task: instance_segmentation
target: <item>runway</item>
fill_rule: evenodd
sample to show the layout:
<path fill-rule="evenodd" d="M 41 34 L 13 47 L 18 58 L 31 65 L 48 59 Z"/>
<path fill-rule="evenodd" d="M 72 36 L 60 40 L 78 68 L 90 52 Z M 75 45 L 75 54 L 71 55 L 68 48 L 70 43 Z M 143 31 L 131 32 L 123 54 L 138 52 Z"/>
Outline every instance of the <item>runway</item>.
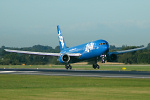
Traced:
<path fill-rule="evenodd" d="M 116 78 L 150 78 L 150 71 L 112 71 L 96 70 L 73 70 L 57 69 L 0 69 L 0 74 L 16 74 L 31 75 L 43 75 L 58 76 L 71 76 L 86 77 L 101 77 Z"/>

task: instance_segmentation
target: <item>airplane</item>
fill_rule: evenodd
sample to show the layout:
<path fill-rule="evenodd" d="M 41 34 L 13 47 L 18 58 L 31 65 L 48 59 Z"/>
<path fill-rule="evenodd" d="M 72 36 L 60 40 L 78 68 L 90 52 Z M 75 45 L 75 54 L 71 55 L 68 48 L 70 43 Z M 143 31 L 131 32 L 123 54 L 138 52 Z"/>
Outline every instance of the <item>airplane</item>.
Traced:
<path fill-rule="evenodd" d="M 143 47 L 134 49 L 118 51 L 113 52 L 109 52 L 109 44 L 106 40 L 102 40 L 102 39 L 90 42 L 76 46 L 68 48 L 67 47 L 66 45 L 60 29 L 59 25 L 57 25 L 57 29 L 59 42 L 60 46 L 60 53 L 55 53 L 39 52 L 25 51 L 17 50 L 3 49 L 7 52 L 21 53 L 24 54 L 34 55 L 51 56 L 57 56 L 60 63 L 64 63 L 66 69 L 72 69 L 72 66 L 69 64 L 84 61 L 93 61 L 93 68 L 96 69 L 96 68 L 98 69 L 101 67 L 97 64 L 98 58 L 102 57 L 102 63 L 105 63 L 105 58 L 107 58 L 107 61 L 111 61 L 112 62 L 117 60 L 117 55 L 120 54 L 131 52 L 144 49 L 147 47 Z"/>

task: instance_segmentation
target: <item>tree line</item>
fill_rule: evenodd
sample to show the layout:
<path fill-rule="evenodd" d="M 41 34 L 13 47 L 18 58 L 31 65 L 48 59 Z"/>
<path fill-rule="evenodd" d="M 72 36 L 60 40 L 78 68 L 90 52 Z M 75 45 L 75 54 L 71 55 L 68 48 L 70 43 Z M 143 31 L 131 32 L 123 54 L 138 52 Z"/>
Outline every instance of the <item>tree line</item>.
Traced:
<path fill-rule="evenodd" d="M 38 65 L 53 64 L 61 64 L 57 61 L 57 57 L 47 56 L 46 56 L 30 55 L 26 54 L 10 53 L 3 50 L 6 49 L 10 49 L 19 50 L 28 51 L 43 52 L 51 52 L 56 53 L 60 52 L 59 46 L 55 47 L 54 49 L 50 46 L 35 45 L 32 47 L 16 48 L 7 47 L 3 46 L 0 49 L 0 65 L 19 65 L 23 64 L 30 65 Z"/>
<path fill-rule="evenodd" d="M 118 55 L 118 62 L 128 64 L 150 64 L 150 43 L 149 43 L 146 49 L 141 50 L 133 52 L 127 53 L 122 54 Z M 122 50 L 126 50 L 130 49 L 139 48 L 136 46 L 126 46 L 124 45 L 120 48 L 118 49 Z M 115 49 L 109 49 L 113 51 L 117 49 L 118 48 L 113 48 Z M 141 45 L 140 47 L 142 47 Z"/>
<path fill-rule="evenodd" d="M 60 47 L 58 46 L 54 48 L 53 48 L 50 46 L 35 45 L 32 47 L 16 48 L 2 46 L 0 49 L 0 65 L 19 65 L 23 64 L 30 65 L 38 65 L 55 64 L 60 64 L 57 57 L 50 56 L 46 56 L 30 55 L 23 54 L 11 53 L 5 52 L 4 49 L 13 49 L 18 50 L 31 51 L 42 52 L 46 52 L 59 53 L 60 51 Z M 127 53 L 118 55 L 118 62 L 122 63 L 131 64 L 150 64 L 150 42 L 147 47 L 147 49 L 142 50 L 134 52 Z M 115 47 L 114 45 L 110 45 L 110 51 L 113 51 L 124 50 L 136 48 L 138 46 L 128 46 L 124 45 L 121 47 Z"/>

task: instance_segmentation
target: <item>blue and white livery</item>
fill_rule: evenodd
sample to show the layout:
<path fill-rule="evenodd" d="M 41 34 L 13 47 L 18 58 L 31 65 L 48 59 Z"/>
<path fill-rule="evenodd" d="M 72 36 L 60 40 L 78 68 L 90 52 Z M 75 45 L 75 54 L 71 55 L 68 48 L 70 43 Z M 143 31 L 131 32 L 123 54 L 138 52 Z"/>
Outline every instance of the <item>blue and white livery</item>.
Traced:
<path fill-rule="evenodd" d="M 105 63 L 105 56 L 107 59 L 107 61 L 116 61 L 117 59 L 117 55 L 120 54 L 124 53 L 131 52 L 139 50 L 145 49 L 145 47 L 133 49 L 120 51 L 110 52 L 109 51 L 109 45 L 107 41 L 103 40 L 98 40 L 83 44 L 74 47 L 68 48 L 67 48 L 63 37 L 60 29 L 58 24 L 58 26 L 57 27 L 59 43 L 60 45 L 60 53 L 51 53 L 39 52 L 23 51 L 17 50 L 13 50 L 5 49 L 5 51 L 10 52 L 20 53 L 27 54 L 39 55 L 52 56 L 58 56 L 59 63 L 60 62 L 65 64 L 66 69 L 72 69 L 71 65 L 69 64 L 84 61 L 93 61 L 93 67 L 94 69 L 98 68 L 99 70 L 99 65 L 97 63 L 98 58 L 102 57 L 102 63 Z"/>
<path fill-rule="evenodd" d="M 57 26 L 58 36 L 60 46 L 60 50 L 64 50 L 68 48 L 66 47 L 64 39 L 61 33 L 61 31 L 59 27 L 60 26 Z"/>

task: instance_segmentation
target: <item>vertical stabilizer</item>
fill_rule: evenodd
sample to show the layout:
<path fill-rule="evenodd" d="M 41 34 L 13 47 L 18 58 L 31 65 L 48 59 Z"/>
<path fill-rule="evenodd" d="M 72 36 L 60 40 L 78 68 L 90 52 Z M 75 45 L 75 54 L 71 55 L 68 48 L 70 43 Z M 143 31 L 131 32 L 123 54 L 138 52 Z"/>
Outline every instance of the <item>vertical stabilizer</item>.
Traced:
<path fill-rule="evenodd" d="M 61 51 L 67 48 L 65 44 L 65 42 L 60 29 L 58 24 L 57 26 L 58 36 L 60 47 L 60 49 Z"/>

